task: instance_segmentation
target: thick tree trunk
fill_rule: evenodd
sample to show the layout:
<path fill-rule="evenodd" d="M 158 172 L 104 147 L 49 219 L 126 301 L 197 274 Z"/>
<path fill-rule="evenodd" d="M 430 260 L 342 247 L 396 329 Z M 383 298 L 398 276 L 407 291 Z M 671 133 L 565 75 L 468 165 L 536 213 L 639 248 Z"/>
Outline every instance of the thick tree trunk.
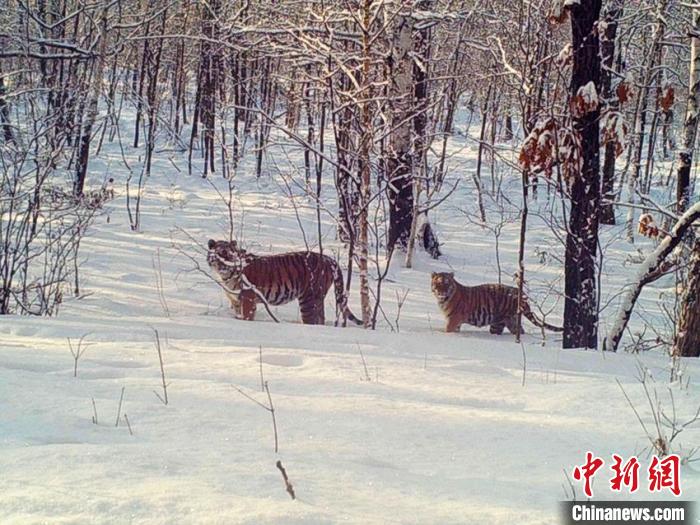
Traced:
<path fill-rule="evenodd" d="M 413 184 L 413 209 L 411 213 L 411 223 L 405 262 L 406 268 L 411 268 L 416 239 L 419 233 L 420 197 L 428 183 L 428 173 L 427 152 L 430 141 L 428 137 L 428 90 L 429 68 L 431 53 L 431 31 L 428 27 L 420 28 L 414 28 L 413 39 L 413 50 L 416 57 L 413 61 L 412 72 L 414 108 L 413 117 L 413 144 L 416 175 Z M 416 4 L 416 8 L 422 10 L 428 10 L 432 8 L 432 0 L 419 0 Z M 424 214 L 424 225 L 429 226 L 426 210 Z M 434 252 L 430 252 L 432 257 Z"/>
<path fill-rule="evenodd" d="M 689 77 L 689 87 L 687 105 L 684 126 L 683 143 L 678 156 L 677 185 L 677 213 L 682 213 L 687 207 L 689 201 L 690 183 L 690 175 L 698 121 L 698 112 L 700 108 L 700 39 L 696 37 L 691 37 L 691 51 Z M 700 9 L 692 9 L 692 32 L 700 32 Z"/>
<path fill-rule="evenodd" d="M 688 278 L 683 295 L 674 344 L 673 355 L 684 357 L 700 357 L 700 240 L 696 240 L 694 246 L 688 271 Z"/>
<path fill-rule="evenodd" d="M 600 197 L 599 154 L 599 108 L 573 118 L 574 127 L 581 137 L 582 168 L 580 174 L 571 184 L 571 208 L 566 243 L 565 270 L 564 348 L 597 348 L 598 315 L 596 286 L 597 278 L 596 257 L 597 253 Z M 601 8 L 601 0 L 583 0 L 571 6 L 572 41 L 574 52 L 571 85 L 572 96 L 576 95 L 580 88 L 592 82 L 597 92 L 600 85 L 600 65 L 598 37 L 595 28 Z"/>
<path fill-rule="evenodd" d="M 100 96 L 105 59 L 106 44 L 108 37 L 108 12 L 109 6 L 106 4 L 102 11 L 100 23 L 100 42 L 90 84 L 86 114 L 84 115 L 78 145 L 78 153 L 73 189 L 74 196 L 78 197 L 82 196 L 88 167 L 92 130 L 98 114 L 98 105 Z"/>
<path fill-rule="evenodd" d="M 163 45 L 163 41 L 159 39 L 156 43 L 156 48 L 154 52 L 149 52 L 149 62 L 146 75 L 148 80 L 146 100 L 147 102 L 147 117 L 148 127 L 146 141 L 145 172 L 146 176 L 150 176 L 153 152 L 155 147 L 155 137 L 157 124 L 158 104 L 157 91 Z M 160 35 L 164 34 L 166 25 L 167 15 L 166 9 L 161 16 L 161 22 Z"/>
<path fill-rule="evenodd" d="M 406 249 L 410 235 L 413 214 L 414 180 L 413 174 L 414 164 L 412 141 L 413 77 L 412 59 L 413 41 L 412 20 L 409 13 L 402 12 L 395 17 L 393 33 L 389 78 L 389 91 L 390 119 L 391 133 L 389 137 L 388 157 L 386 162 L 389 200 L 390 224 L 387 248 L 390 253 L 397 244 L 401 249 Z"/>
<path fill-rule="evenodd" d="M 686 116 L 684 126 L 684 141 L 679 156 L 679 162 L 677 188 L 677 208 L 679 213 L 683 212 L 688 207 L 691 186 L 690 181 L 690 175 L 698 121 L 698 111 L 700 91 L 700 38 L 694 35 L 691 39 L 691 53 L 689 77 L 689 89 Z M 688 271 L 688 280 L 682 298 L 673 351 L 673 355 L 679 356 L 700 357 L 700 241 L 696 239 L 691 257 L 690 267 Z M 700 30 L 700 9 L 692 9 L 692 33 L 696 35 Z"/>

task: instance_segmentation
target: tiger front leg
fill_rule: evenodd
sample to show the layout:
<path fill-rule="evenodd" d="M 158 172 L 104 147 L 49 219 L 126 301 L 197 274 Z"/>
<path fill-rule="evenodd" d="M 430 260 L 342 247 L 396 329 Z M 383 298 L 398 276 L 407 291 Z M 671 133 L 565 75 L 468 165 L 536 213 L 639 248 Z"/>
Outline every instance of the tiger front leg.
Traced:
<path fill-rule="evenodd" d="M 228 299 L 230 304 L 230 308 L 235 312 L 236 317 L 240 318 L 241 314 L 241 306 L 239 298 L 237 293 L 231 293 L 227 292 L 226 295 Z"/>
<path fill-rule="evenodd" d="M 240 312 L 238 318 L 245 320 L 254 320 L 255 315 L 257 306 L 256 301 L 257 298 L 254 292 L 250 291 L 242 291 L 239 296 L 239 304 Z"/>
<path fill-rule="evenodd" d="M 459 332 L 461 327 L 462 321 L 461 319 L 453 318 L 449 318 L 448 317 L 445 331 L 448 333 L 457 332 Z"/>

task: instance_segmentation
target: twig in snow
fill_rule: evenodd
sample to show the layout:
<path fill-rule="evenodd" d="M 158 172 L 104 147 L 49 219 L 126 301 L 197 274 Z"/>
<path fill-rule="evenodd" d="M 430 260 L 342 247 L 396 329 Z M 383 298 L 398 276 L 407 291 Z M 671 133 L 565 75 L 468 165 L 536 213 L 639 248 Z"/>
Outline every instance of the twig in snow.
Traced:
<path fill-rule="evenodd" d="M 272 399 L 267 381 L 265 381 L 264 386 L 265 390 L 267 394 L 269 405 L 269 412 L 270 410 L 273 425 L 273 429 L 275 442 L 275 453 L 279 452 L 278 451 L 278 435 L 276 422 L 275 411 Z"/>
<path fill-rule="evenodd" d="M 569 487 L 570 493 L 571 491 L 571 495 L 570 497 L 565 485 L 564 487 L 563 483 L 562 486 L 564 490 L 565 497 L 570 500 L 575 502 L 576 500 L 576 493 L 574 485 L 565 469 L 563 469 L 564 474 Z"/>
<path fill-rule="evenodd" d="M 118 427 L 121 414 L 121 409 L 124 395 L 125 387 L 122 387 L 121 393 L 119 401 L 117 414 L 116 418 L 115 427 Z"/>
<path fill-rule="evenodd" d="M 92 420 L 93 424 L 98 425 L 98 419 L 95 401 L 94 398 L 95 397 L 92 397 L 93 415 Z"/>
<path fill-rule="evenodd" d="M 164 405 L 167 405 L 168 403 L 167 385 L 165 376 L 163 359 L 159 335 L 157 330 L 153 328 L 155 335 L 155 342 L 159 360 L 161 375 L 163 392 L 163 396 L 154 391 L 155 395 L 159 398 Z"/>
<path fill-rule="evenodd" d="M 622 386 L 619 380 L 616 381 L 631 408 L 650 442 L 652 449 L 658 456 L 663 457 L 671 453 L 671 448 L 674 441 L 684 430 L 695 423 L 700 420 L 700 405 L 694 415 L 684 423 L 679 423 L 673 393 L 669 388 L 671 403 L 672 413 L 671 417 L 665 414 L 661 406 L 656 390 L 654 388 L 654 400 L 648 388 L 647 381 L 648 375 L 644 369 L 641 369 L 642 375 L 638 378 L 642 385 L 651 410 L 654 421 L 656 432 L 656 437 L 650 433 L 634 405 Z M 667 427 L 671 430 L 671 435 L 669 439 L 662 430 L 662 426 Z M 691 450 L 691 456 L 685 458 L 686 462 L 695 453 Z"/>
<path fill-rule="evenodd" d="M 78 362 L 80 358 L 84 353 L 87 348 L 90 344 L 83 345 L 84 339 L 89 334 L 85 334 L 80 337 L 75 349 L 74 348 L 70 337 L 67 338 L 70 351 L 74 359 L 74 377 L 77 377 L 77 372 Z"/>
<path fill-rule="evenodd" d="M 130 435 L 134 436 L 133 435 L 133 432 L 127 415 L 125 412 L 123 416 L 127 425 Z"/>
<path fill-rule="evenodd" d="M 152 256 L 152 264 L 155 276 L 156 289 L 159 301 L 167 318 L 170 318 L 170 312 L 164 292 L 164 288 L 160 252 L 160 248 L 158 248 L 155 255 Z"/>
<path fill-rule="evenodd" d="M 263 373 L 263 367 L 262 350 L 262 346 L 259 346 L 259 367 L 260 381 L 261 391 L 265 391 L 265 385 Z"/>
<path fill-rule="evenodd" d="M 368 371 L 368 369 L 367 364 L 362 351 L 358 342 L 357 347 L 358 345 L 358 350 L 360 354 L 364 370 L 364 376 L 363 380 L 367 381 L 371 381 L 371 377 Z"/>
<path fill-rule="evenodd" d="M 238 387 L 234 385 L 232 386 L 242 395 L 270 413 L 272 419 L 274 438 L 274 450 L 276 454 L 278 451 L 278 434 L 275 414 L 275 410 L 267 381 L 264 381 L 263 386 L 268 398 L 268 405 L 255 399 Z"/>
<path fill-rule="evenodd" d="M 279 469 L 282 475 L 285 484 L 285 488 L 287 492 L 290 496 L 292 500 L 296 499 L 294 488 L 289 480 L 287 473 L 280 460 L 279 459 L 276 463 L 277 468 Z"/>
<path fill-rule="evenodd" d="M 407 288 L 403 290 L 403 294 L 400 294 L 398 290 L 395 291 L 396 298 L 397 304 L 397 311 L 395 321 L 396 332 L 399 333 L 400 329 L 399 325 L 401 312 L 403 306 L 405 302 L 410 289 Z"/>

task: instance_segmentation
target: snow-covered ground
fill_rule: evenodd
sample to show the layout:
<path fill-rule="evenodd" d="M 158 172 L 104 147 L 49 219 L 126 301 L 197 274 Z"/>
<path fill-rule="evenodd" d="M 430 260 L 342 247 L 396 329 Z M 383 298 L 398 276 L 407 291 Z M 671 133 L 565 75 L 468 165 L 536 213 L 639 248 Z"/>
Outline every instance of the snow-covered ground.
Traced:
<path fill-rule="evenodd" d="M 465 285 L 497 280 L 495 234 L 468 221 L 464 212 L 476 214 L 470 173 L 475 151 L 453 141 L 450 180 L 463 180 L 457 191 L 432 214 L 446 257 L 434 262 L 421 253 L 410 271 L 396 258 L 384 289 L 384 311 L 376 331 L 300 325 L 296 303 L 277 308 L 278 325 L 261 309 L 255 322 L 235 321 L 218 286 L 198 271 L 183 250 L 206 268 L 203 247 L 209 237 L 224 238 L 228 229 L 225 180 L 186 175 L 185 155 L 160 152 L 144 191 L 141 233 L 131 233 L 125 208 L 124 169 L 116 148 L 91 161 L 92 181 L 114 175 L 118 194 L 83 243 L 82 300 L 67 300 L 56 318 L 0 317 L 0 523 L 556 523 L 559 500 L 572 499 L 567 477 L 589 449 L 609 462 L 613 452 L 626 458 L 638 453 L 645 467 L 649 441 L 616 380 L 631 399 L 650 430 L 653 418 L 639 378 L 646 369 L 650 388 L 670 416 L 673 402 L 680 423 L 693 415 L 699 406 L 700 362 L 683 363 L 684 382 L 669 385 L 670 359 L 655 350 L 638 355 L 560 350 L 560 335 L 548 333 L 546 341 L 529 322 L 522 347 L 508 335 L 492 336 L 486 330 L 464 326 L 461 334 L 443 334 L 444 321 L 430 292 L 430 271 L 453 271 Z M 274 173 L 257 181 L 243 168 L 236 179 L 233 203 L 236 235 L 252 252 L 271 253 L 304 248 L 304 240 L 287 190 Z M 554 309 L 547 321 L 561 324 L 561 247 L 546 224 L 552 217 L 543 192 L 529 228 L 526 268 L 532 300 Z M 636 250 L 620 240 L 622 225 L 604 231 L 603 305 L 603 333 L 612 320 L 617 295 L 634 271 L 627 255 Z M 519 224 L 506 210 L 498 247 L 503 282 L 510 284 L 515 273 Z M 672 283 L 662 280 L 644 293 L 631 330 L 641 330 L 641 317 L 662 328 L 658 298 Z M 260 357 L 275 409 L 280 451 L 275 453 L 271 415 L 237 390 L 267 404 L 260 385 Z M 700 489 L 698 462 L 682 465 L 683 499 L 697 499 Z M 317 241 L 311 203 L 298 196 L 299 218 L 312 249 Z M 700 443 L 700 425 L 680 433 L 672 447 L 683 454 Z M 163 393 L 154 330 L 160 333 L 169 401 L 166 407 L 153 392 Z M 608 490 L 609 467 L 594 482 L 595 499 L 627 499 Z M 82 335 L 87 344 L 75 377 L 67 337 L 75 344 Z M 324 249 L 331 253 L 340 249 L 331 219 L 324 218 Z M 281 459 L 298 497 L 293 502 L 286 492 L 276 461 Z M 503 179 L 506 194 L 518 202 L 518 179 Z M 158 296 L 154 264 L 159 255 L 164 299 Z M 398 297 L 408 291 L 396 332 L 383 317 L 396 325 Z M 669 498 L 646 493 L 644 472 L 636 499 Z M 487 214 L 494 223 L 500 214 L 487 198 Z M 133 436 L 122 417 L 115 427 L 122 388 L 121 414 L 127 414 Z M 353 286 L 350 306 L 359 313 L 359 295 Z M 333 309 L 328 295 L 327 317 Z"/>

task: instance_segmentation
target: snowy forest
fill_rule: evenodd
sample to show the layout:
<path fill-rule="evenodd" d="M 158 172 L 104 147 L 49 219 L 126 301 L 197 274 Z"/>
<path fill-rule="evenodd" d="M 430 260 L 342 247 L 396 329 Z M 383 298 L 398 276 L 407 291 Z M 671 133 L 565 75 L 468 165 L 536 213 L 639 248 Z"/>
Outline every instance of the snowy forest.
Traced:
<path fill-rule="evenodd" d="M 583 497 L 570 472 L 587 451 L 681 458 L 686 493 L 700 488 L 700 395 L 700 198 L 696 149 L 700 92 L 700 3 L 668 0 L 3 0 L 0 12 L 0 458 L 0 522 L 48 522 L 337 523 L 553 523 L 557 501 Z M 618 498 L 601 479 L 596 485 L 604 499 Z M 532 465 L 533 480 L 518 480 L 524 462 Z M 42 463 L 54 474 L 43 481 L 35 478 Z"/>

